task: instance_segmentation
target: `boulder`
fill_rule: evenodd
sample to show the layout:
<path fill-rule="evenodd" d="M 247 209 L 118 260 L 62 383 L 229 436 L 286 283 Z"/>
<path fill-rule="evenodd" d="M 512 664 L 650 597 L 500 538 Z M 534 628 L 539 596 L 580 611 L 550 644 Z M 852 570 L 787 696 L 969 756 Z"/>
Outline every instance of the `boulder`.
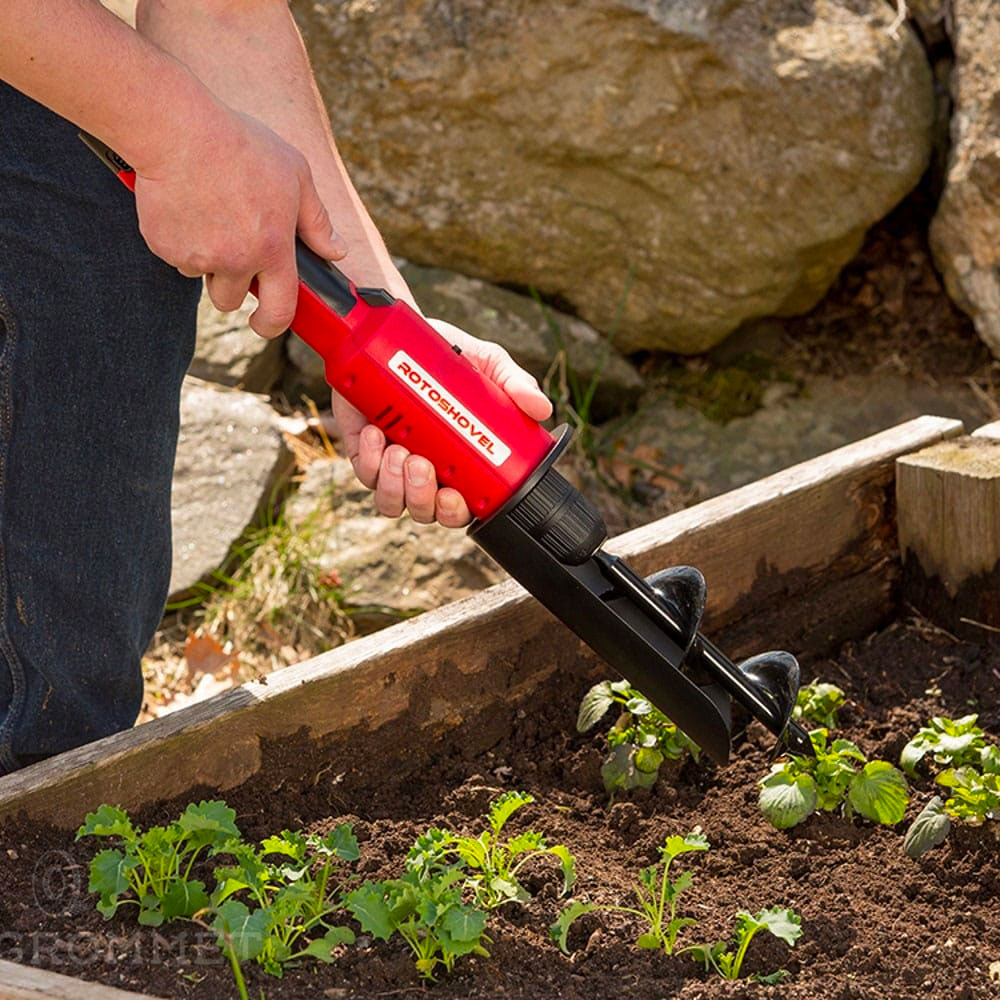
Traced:
<path fill-rule="evenodd" d="M 395 520 L 376 514 L 370 491 L 358 481 L 347 458 L 320 459 L 309 465 L 299 489 L 285 503 L 285 518 L 291 527 L 325 539 L 325 548 L 319 557 L 319 570 L 336 574 L 342 582 L 345 604 L 362 631 L 379 626 L 475 593 L 505 578 L 504 572 L 461 531 L 434 525 L 418 525 L 407 516 Z"/>
<path fill-rule="evenodd" d="M 979 334 L 996 356 L 1000 357 L 1000 78 L 996 72 L 1000 55 L 1000 14 L 993 0 L 953 0 L 952 23 L 955 64 L 950 80 L 954 105 L 951 123 L 952 144 L 945 187 L 930 232 L 932 250 L 951 298 L 974 319 Z"/>
<path fill-rule="evenodd" d="M 241 391 L 210 385 L 188 376 L 184 383 L 181 400 L 181 427 L 175 464 L 172 499 L 173 559 L 170 589 L 172 597 L 188 590 L 225 563 L 232 547 L 273 494 L 276 484 L 290 467 L 291 457 L 284 444 L 277 417 L 266 399 Z"/>
<path fill-rule="evenodd" d="M 817 301 L 859 245 L 865 230 L 913 188 L 928 160 L 933 112 L 932 80 L 925 54 L 908 24 L 890 34 L 895 8 L 886 3 L 835 0 L 734 2 L 730 0 L 575 0 L 462 0 L 315 0 L 295 7 L 343 154 L 356 184 L 394 253 L 495 282 L 536 288 L 549 298 L 561 298 L 598 330 L 615 332 L 615 346 L 627 353 L 646 347 L 700 353 L 749 317 L 805 311 Z"/>

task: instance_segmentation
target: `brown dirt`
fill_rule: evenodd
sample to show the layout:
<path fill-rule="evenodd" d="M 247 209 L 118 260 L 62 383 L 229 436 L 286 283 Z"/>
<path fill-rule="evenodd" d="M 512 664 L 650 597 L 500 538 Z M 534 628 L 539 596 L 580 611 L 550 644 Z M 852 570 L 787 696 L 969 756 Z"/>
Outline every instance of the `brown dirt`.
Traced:
<path fill-rule="evenodd" d="M 320 830 L 351 819 L 362 842 L 362 877 L 396 875 L 413 836 L 433 824 L 473 833 L 490 801 L 505 789 L 529 790 L 537 799 L 511 822 L 514 829 L 535 828 L 575 852 L 580 876 L 573 896 L 606 903 L 625 902 L 638 869 L 654 862 L 664 836 L 702 826 L 713 849 L 683 865 L 696 873 L 683 910 L 701 921 L 698 938 L 726 935 L 737 909 L 786 904 L 802 915 L 803 935 L 795 948 L 757 937 L 750 949 L 746 972 L 788 968 L 791 977 L 778 987 L 722 983 L 688 961 L 635 949 L 636 924 L 620 916 L 588 915 L 573 926 L 570 957 L 562 956 L 545 932 L 561 908 L 555 873 L 541 862 L 526 881 L 535 899 L 499 910 L 490 925 L 492 959 L 461 958 L 452 977 L 429 989 L 422 985 L 400 944 L 375 942 L 349 948 L 333 966 L 304 965 L 277 981 L 248 966 L 251 995 L 279 998 L 366 998 L 425 994 L 442 998 L 681 998 L 685 1000 L 716 998 L 981 998 L 998 995 L 988 967 L 1000 959 L 1000 850 L 990 831 L 962 829 L 919 862 L 904 857 L 900 846 L 907 822 L 892 830 L 826 813 L 785 834 L 772 829 L 756 810 L 756 781 L 767 771 L 771 741 L 754 723 L 726 767 L 674 765 L 651 792 L 608 804 L 599 780 L 600 741 L 574 732 L 575 709 L 588 680 L 562 674 L 495 727 L 506 736 L 482 752 L 467 749 L 483 743 L 481 719 L 434 747 L 358 746 L 352 755 L 291 744 L 269 749 L 269 767 L 228 799 L 246 836 L 260 837 L 289 825 Z M 36 824 L 18 823 L 0 834 L 0 956 L 169 998 L 236 996 L 232 978 L 206 934 L 182 923 L 154 931 L 137 928 L 120 916 L 106 923 L 94 910 L 84 883 L 91 846 Z M 812 663 L 805 672 L 843 685 L 851 700 L 841 717 L 841 730 L 871 755 L 894 759 L 908 736 L 931 714 L 964 715 L 975 703 L 987 732 L 1000 732 L 1000 649 L 957 641 L 919 620 L 909 620 L 842 650 L 835 660 Z M 141 817 L 144 822 L 168 820 L 183 804 L 169 803 Z M 931 795 L 930 781 L 917 783 L 908 821 Z M 390 771 L 392 760 L 410 764 Z"/>

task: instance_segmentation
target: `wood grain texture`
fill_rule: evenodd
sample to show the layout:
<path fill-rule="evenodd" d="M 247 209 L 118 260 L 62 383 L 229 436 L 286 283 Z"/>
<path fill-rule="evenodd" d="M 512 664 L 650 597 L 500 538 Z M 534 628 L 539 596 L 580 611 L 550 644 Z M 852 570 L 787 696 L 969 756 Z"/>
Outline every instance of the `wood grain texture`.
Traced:
<path fill-rule="evenodd" d="M 1000 561 L 1000 440 L 986 435 L 962 437 L 942 442 L 900 458 L 896 465 L 897 516 L 900 545 L 903 555 L 914 554 L 927 578 L 937 577 L 953 599 L 967 579 L 991 573 Z"/>
<path fill-rule="evenodd" d="M 25 966 L 7 961 L 0 961 L 0 1000 L 38 1000 L 43 997 L 52 1000 L 157 1000 L 148 995 L 119 990 L 99 983 L 92 983 L 37 968 Z"/>
<path fill-rule="evenodd" d="M 134 808 L 152 801 L 183 795 L 198 785 L 225 792 L 259 771 L 267 745 L 305 730 L 314 741 L 362 725 L 370 732 L 404 718 L 411 731 L 429 740 L 470 713 L 505 704 L 533 689 L 557 667 L 585 661 L 579 641 L 511 580 L 472 597 L 431 612 L 193 706 L 0 779 L 0 817 L 24 810 L 28 815 L 71 828 L 103 801 Z M 898 456 L 962 432 L 958 421 L 922 417 L 618 537 L 608 546 L 646 574 L 670 564 L 687 563 L 701 567 L 709 583 L 709 634 L 724 628 L 750 647 L 764 636 L 776 647 L 797 635 L 843 640 L 888 612 L 893 575 L 898 572 L 891 510 L 893 463 Z M 840 612 L 830 615 L 832 594 L 840 594 Z"/>

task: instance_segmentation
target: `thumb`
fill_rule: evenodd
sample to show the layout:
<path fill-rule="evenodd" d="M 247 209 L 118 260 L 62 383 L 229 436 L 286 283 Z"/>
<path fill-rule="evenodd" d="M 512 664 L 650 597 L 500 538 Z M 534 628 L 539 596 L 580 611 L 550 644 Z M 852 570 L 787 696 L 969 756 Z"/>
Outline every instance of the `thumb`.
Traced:
<path fill-rule="evenodd" d="M 335 232 L 327 210 L 315 188 L 311 175 L 307 173 L 301 185 L 297 229 L 298 234 L 305 243 L 325 260 L 339 260 L 347 254 L 348 246 L 342 236 Z"/>

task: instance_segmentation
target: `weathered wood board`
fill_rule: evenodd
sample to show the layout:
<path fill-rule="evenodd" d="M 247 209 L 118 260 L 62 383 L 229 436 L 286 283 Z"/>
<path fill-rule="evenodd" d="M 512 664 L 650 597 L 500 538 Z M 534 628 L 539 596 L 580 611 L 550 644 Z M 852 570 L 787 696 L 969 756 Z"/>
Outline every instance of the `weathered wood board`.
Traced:
<path fill-rule="evenodd" d="M 89 982 L 44 970 L 0 960 L 0 1000 L 38 1000 L 43 997 L 52 1000 L 148 1000 L 148 995 L 120 990 L 102 984 Z"/>
<path fill-rule="evenodd" d="M 512 580 L 481 593 L 370 636 L 168 716 L 0 778 L 0 817 L 20 812 L 70 828 L 103 801 L 134 808 L 206 785 L 223 793 L 259 771 L 266 746 L 305 730 L 316 741 L 363 725 L 370 731 L 403 719 L 419 739 L 429 740 L 473 712 L 510 702 L 534 688 L 559 665 L 581 657 L 580 643 Z M 708 634 L 724 629 L 733 655 L 760 651 L 763 636 L 772 648 L 807 649 L 858 635 L 888 614 L 898 567 L 892 500 L 893 462 L 899 456 L 962 432 L 959 421 L 922 417 L 618 537 L 608 547 L 644 573 L 683 562 L 702 569 L 709 586 Z"/>

